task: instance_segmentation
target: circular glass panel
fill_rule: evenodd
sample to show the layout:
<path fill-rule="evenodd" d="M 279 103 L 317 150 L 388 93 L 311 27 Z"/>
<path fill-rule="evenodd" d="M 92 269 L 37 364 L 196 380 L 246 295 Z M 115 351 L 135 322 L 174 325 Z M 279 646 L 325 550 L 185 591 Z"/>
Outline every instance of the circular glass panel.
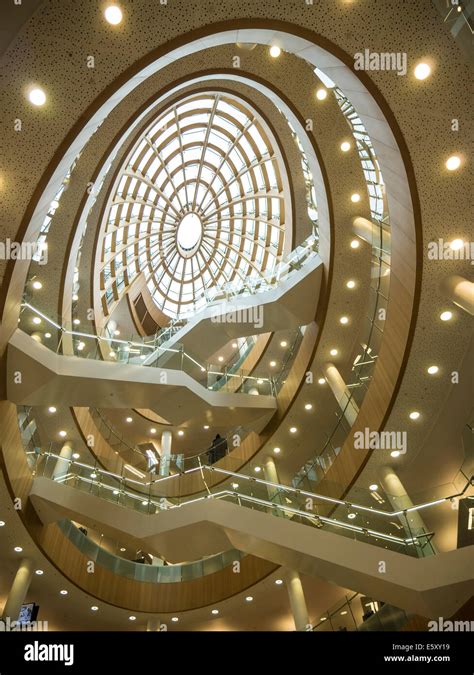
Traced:
<path fill-rule="evenodd" d="M 187 258 L 191 256 L 196 252 L 202 236 L 203 230 L 201 220 L 197 214 L 193 213 L 187 213 L 177 227 L 176 237 L 178 250 L 183 257 Z"/>

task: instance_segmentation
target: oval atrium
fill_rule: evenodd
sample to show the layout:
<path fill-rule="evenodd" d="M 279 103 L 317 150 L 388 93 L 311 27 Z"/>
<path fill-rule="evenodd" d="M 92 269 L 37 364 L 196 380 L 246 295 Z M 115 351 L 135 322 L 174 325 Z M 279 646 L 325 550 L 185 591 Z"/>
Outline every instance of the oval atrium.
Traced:
<path fill-rule="evenodd" d="M 474 621 L 473 280 L 469 144 L 472 5 L 450 1 L 300 0 L 128 0 L 112 1 L 34 0 L 2 4 L 2 130 L 1 197 L 0 614 L 3 622 L 46 622 L 49 631 L 199 632 L 214 631 L 348 632 L 429 631 L 432 621 Z"/>

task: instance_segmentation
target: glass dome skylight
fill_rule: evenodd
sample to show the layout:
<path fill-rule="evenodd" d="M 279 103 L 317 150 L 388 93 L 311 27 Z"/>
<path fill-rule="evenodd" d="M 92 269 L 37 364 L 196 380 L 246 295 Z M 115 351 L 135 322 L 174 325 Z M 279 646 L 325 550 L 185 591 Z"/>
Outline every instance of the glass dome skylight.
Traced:
<path fill-rule="evenodd" d="M 103 306 L 107 314 L 142 272 L 155 304 L 168 316 L 173 317 L 194 311 L 204 304 L 206 289 L 228 283 L 238 286 L 250 277 L 254 278 L 270 272 L 283 252 L 285 236 L 285 210 L 282 175 L 284 170 L 278 153 L 272 145 L 267 127 L 254 111 L 237 98 L 223 93 L 214 92 L 189 96 L 162 113 L 139 139 L 117 177 L 106 212 L 101 249 L 101 290 Z"/>

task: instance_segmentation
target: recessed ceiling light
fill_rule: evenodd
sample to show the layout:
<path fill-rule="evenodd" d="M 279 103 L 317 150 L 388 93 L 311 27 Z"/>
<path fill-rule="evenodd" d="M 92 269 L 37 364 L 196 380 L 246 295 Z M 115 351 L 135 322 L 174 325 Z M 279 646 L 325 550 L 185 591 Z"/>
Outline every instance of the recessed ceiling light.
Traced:
<path fill-rule="evenodd" d="M 450 244 L 450 248 L 455 251 L 460 249 L 463 248 L 464 244 L 463 240 L 458 238 L 456 239 L 454 239 Z"/>
<path fill-rule="evenodd" d="M 80 454 L 76 452 L 75 453 L 74 452 L 72 456 L 74 460 L 75 458 L 76 460 L 80 458 Z"/>
<path fill-rule="evenodd" d="M 355 239 L 351 241 L 350 245 L 352 249 L 355 249 L 359 248 L 360 244 L 359 240 Z"/>
<path fill-rule="evenodd" d="M 28 95 L 28 98 L 31 103 L 36 106 L 41 106 L 45 104 L 46 100 L 46 95 L 44 91 L 40 88 L 36 87 L 31 90 Z"/>
<path fill-rule="evenodd" d="M 378 485 L 376 484 L 371 484 L 369 487 L 370 490 L 373 491 L 379 490 L 378 489 Z"/>
<path fill-rule="evenodd" d="M 452 317 L 453 315 L 451 311 L 445 311 L 440 314 L 440 319 L 443 321 L 449 321 Z"/>
<path fill-rule="evenodd" d="M 91 606 L 91 611 L 98 611 L 99 608 L 96 606 Z"/>
<path fill-rule="evenodd" d="M 120 550 L 120 552 L 125 552 L 126 550 L 126 548 L 125 547 L 121 547 Z"/>
<path fill-rule="evenodd" d="M 272 361 L 274 360 L 270 361 L 270 367 L 275 367 L 276 365 L 276 361 Z"/>
<path fill-rule="evenodd" d="M 348 323 L 349 320 L 348 317 L 344 316 L 342 316 L 339 321 L 340 321 L 340 323 L 344 325 Z"/>
<path fill-rule="evenodd" d="M 396 458 L 400 456 L 400 451 L 396 450 L 395 450 L 390 453 L 391 457 Z"/>
<path fill-rule="evenodd" d="M 261 468 L 260 466 L 256 466 L 254 469 L 254 472 L 258 473 L 261 472 Z"/>
<path fill-rule="evenodd" d="M 257 382 L 257 384 L 261 385 L 262 383 L 263 385 L 264 380 L 262 379 L 258 379 Z"/>
<path fill-rule="evenodd" d="M 93 479 L 97 478 L 97 474 L 94 472 L 90 474 L 90 477 Z"/>
<path fill-rule="evenodd" d="M 104 15 L 107 21 L 112 25 L 117 25 L 121 23 L 123 16 L 122 10 L 116 5 L 110 5 L 104 10 Z"/>
<path fill-rule="evenodd" d="M 420 417 L 420 413 L 418 411 L 414 411 L 410 413 L 409 416 L 410 419 L 415 420 L 419 418 Z"/>
<path fill-rule="evenodd" d="M 114 351 L 110 351 L 112 352 L 109 352 L 109 357 L 112 358 L 116 358 L 116 353 Z"/>
<path fill-rule="evenodd" d="M 64 596 L 68 594 L 68 591 L 64 589 L 62 589 L 61 591 L 60 589 L 60 594 Z"/>
<path fill-rule="evenodd" d="M 50 406 L 48 409 L 48 410 L 50 413 L 54 413 L 58 410 L 57 409 L 55 406 Z"/>
<path fill-rule="evenodd" d="M 148 505 L 148 501 L 144 500 L 140 503 L 144 506 Z"/>
<path fill-rule="evenodd" d="M 248 596 L 244 599 L 248 602 L 252 602 L 253 601 L 253 597 L 252 596 Z"/>
<path fill-rule="evenodd" d="M 179 436 L 183 436 L 184 435 L 184 431 L 180 430 L 179 429 L 178 434 Z"/>
<path fill-rule="evenodd" d="M 295 427 L 290 427 L 289 431 L 293 434 L 297 432 L 297 428 Z"/>
<path fill-rule="evenodd" d="M 128 423 L 130 423 L 134 420 L 133 419 L 132 417 L 128 417 L 124 420 Z"/>
<path fill-rule="evenodd" d="M 130 617 L 129 615 L 129 619 L 130 621 L 134 621 L 136 620 L 136 616 L 132 615 Z"/>
<path fill-rule="evenodd" d="M 80 324 L 80 320 L 77 318 L 76 317 L 73 321 L 74 326 L 75 325 L 79 325 Z"/>
<path fill-rule="evenodd" d="M 461 158 L 456 155 L 452 155 L 454 156 L 450 156 L 446 162 L 446 167 L 449 171 L 453 171 L 456 170 L 460 167 L 461 163 Z"/>
<path fill-rule="evenodd" d="M 275 582 L 276 585 L 281 585 L 283 584 L 283 580 L 281 579 L 276 579 Z"/>
<path fill-rule="evenodd" d="M 320 385 L 324 385 L 326 382 L 325 378 L 320 378 L 319 377 L 318 382 Z"/>
<path fill-rule="evenodd" d="M 214 615 L 215 615 L 219 614 L 219 610 L 218 609 L 214 609 L 210 612 Z"/>
<path fill-rule="evenodd" d="M 288 345 L 287 341 L 281 341 L 280 344 L 280 346 L 284 348 L 285 347 L 287 347 L 287 343 Z"/>
<path fill-rule="evenodd" d="M 354 519 L 356 516 L 357 515 L 353 513 L 349 513 L 347 517 L 349 518 L 347 519 Z"/>
<path fill-rule="evenodd" d="M 1 520 L 0 521 L 0 527 L 6 526 L 5 525 L 5 521 Z"/>
<path fill-rule="evenodd" d="M 35 325 L 37 325 L 41 324 L 41 318 L 37 317 L 34 317 L 33 320 L 32 320 Z"/>
<path fill-rule="evenodd" d="M 209 429 L 209 425 L 204 425 L 204 430 L 208 430 Z"/>
<path fill-rule="evenodd" d="M 42 287 L 42 283 L 39 281 L 34 281 L 32 285 L 35 290 L 40 290 Z"/>
<path fill-rule="evenodd" d="M 312 407 L 313 407 L 311 403 L 308 403 L 304 406 L 306 411 L 307 409 L 308 411 L 312 409 Z"/>
<path fill-rule="evenodd" d="M 150 434 L 156 434 L 156 430 L 157 432 L 156 428 L 150 428 Z"/>
<path fill-rule="evenodd" d="M 340 615 L 346 615 L 347 613 L 347 611 L 345 610 L 343 611 L 342 612 L 341 610 Z"/>
<path fill-rule="evenodd" d="M 173 622 L 178 622 L 179 620 L 179 618 L 177 617 L 172 617 L 171 620 Z"/>
<path fill-rule="evenodd" d="M 43 575 L 44 573 L 44 571 L 40 569 L 36 569 L 38 570 L 35 570 L 35 574 L 39 576 Z"/>
<path fill-rule="evenodd" d="M 231 482 L 231 486 L 234 490 L 238 489 L 239 485 L 238 483 L 233 482 L 232 484 Z"/>
<path fill-rule="evenodd" d="M 427 78 L 430 74 L 431 73 L 431 69 L 429 65 L 425 63 L 419 63 L 415 68 L 414 73 L 415 77 L 419 80 L 423 80 Z"/>
<path fill-rule="evenodd" d="M 270 55 L 272 58 L 276 58 L 280 56 L 281 52 L 281 48 L 276 45 L 272 45 L 269 51 Z"/>
<path fill-rule="evenodd" d="M 435 365 L 431 365 L 433 366 L 428 367 L 427 372 L 431 375 L 438 373 L 439 369 L 439 367 Z"/>
<path fill-rule="evenodd" d="M 72 297 L 72 301 L 75 302 L 78 300 L 78 294 L 73 294 Z"/>
<path fill-rule="evenodd" d="M 19 553 L 23 551 L 23 548 L 19 546 L 15 546 L 17 547 L 14 547 L 14 551 Z"/>
<path fill-rule="evenodd" d="M 221 363 L 222 362 L 224 361 L 224 357 L 223 356 L 219 356 L 218 359 Z"/>
<path fill-rule="evenodd" d="M 232 348 L 236 349 L 238 346 L 239 345 L 235 342 L 233 343 L 232 344 Z"/>
<path fill-rule="evenodd" d="M 274 453 L 276 454 L 280 454 L 281 450 L 281 448 L 279 447 L 275 447 L 273 450 Z"/>
<path fill-rule="evenodd" d="M 51 338 L 51 334 L 50 332 L 46 332 L 45 334 L 45 338 Z"/>
<path fill-rule="evenodd" d="M 355 203 L 359 202 L 361 198 L 359 193 L 353 193 L 351 196 L 351 200 L 354 204 Z"/>
<path fill-rule="evenodd" d="M 317 99 L 321 101 L 326 99 L 327 95 L 327 90 L 323 88 L 321 88 L 317 90 L 316 95 Z"/>
<path fill-rule="evenodd" d="M 112 491 L 112 494 L 116 496 L 117 495 L 119 494 L 119 491 L 115 489 L 115 490 Z"/>
<path fill-rule="evenodd" d="M 351 146 L 351 144 L 347 141 L 343 141 L 345 142 L 342 142 L 340 147 L 343 152 L 346 152 L 350 150 Z"/>
<path fill-rule="evenodd" d="M 67 434 L 67 432 L 63 430 L 61 430 L 58 435 L 61 437 L 65 437 Z"/>
<path fill-rule="evenodd" d="M 330 351 L 330 355 L 332 356 L 336 356 L 338 354 L 338 350 L 336 349 L 331 349 Z"/>
<path fill-rule="evenodd" d="M 350 289 L 353 289 L 355 286 L 355 281 L 351 280 L 350 280 L 346 283 L 346 287 Z"/>

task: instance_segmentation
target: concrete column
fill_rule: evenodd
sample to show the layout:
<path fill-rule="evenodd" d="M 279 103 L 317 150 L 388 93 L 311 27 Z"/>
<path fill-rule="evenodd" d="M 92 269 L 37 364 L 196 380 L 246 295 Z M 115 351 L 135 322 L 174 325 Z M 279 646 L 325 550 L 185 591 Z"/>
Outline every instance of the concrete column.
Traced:
<path fill-rule="evenodd" d="M 354 423 L 359 411 L 358 407 L 354 400 L 351 399 L 350 392 L 336 366 L 331 363 L 326 363 L 323 367 L 323 372 L 328 383 L 336 399 L 344 413 L 345 418 L 351 427 Z"/>
<path fill-rule="evenodd" d="M 161 441 L 161 452 L 159 472 L 159 476 L 168 476 L 170 469 L 170 460 L 172 441 L 172 434 L 170 430 L 166 430 L 162 432 Z"/>
<path fill-rule="evenodd" d="M 474 315 L 474 283 L 458 275 L 452 275 L 443 281 L 442 285 L 442 289 L 447 298 L 451 300 L 455 304 L 471 315 Z"/>
<path fill-rule="evenodd" d="M 61 449 L 59 454 L 59 458 L 56 463 L 52 476 L 53 480 L 57 480 L 65 476 L 69 472 L 70 462 L 71 458 L 72 460 L 73 449 L 69 442 L 65 442 Z"/>
<path fill-rule="evenodd" d="M 391 505 L 394 510 L 401 510 L 409 508 L 414 505 L 396 472 L 391 466 L 382 466 L 379 470 L 380 481 Z M 424 523 L 418 511 L 414 511 L 404 516 L 400 516 L 400 521 L 404 526 L 406 537 L 410 537 L 420 532 L 420 530 L 429 531 Z M 429 555 L 431 552 L 427 546 L 424 554 Z M 419 542 L 424 543 L 423 539 Z M 434 548 L 433 544 L 430 545 Z"/>
<path fill-rule="evenodd" d="M 265 480 L 274 483 L 279 483 L 279 479 L 278 474 L 275 463 L 272 457 L 267 457 L 264 462 L 263 466 L 264 476 Z M 274 488 L 270 486 L 267 486 L 268 496 L 271 500 L 277 492 L 277 488 Z"/>
<path fill-rule="evenodd" d="M 18 619 L 21 607 L 24 601 L 29 588 L 33 573 L 33 561 L 26 559 L 22 559 L 12 585 L 2 614 L 2 618 L 10 617 L 10 621 L 15 621 Z"/>
<path fill-rule="evenodd" d="M 297 571 L 289 570 L 286 577 L 286 584 L 287 588 L 296 631 L 306 631 L 309 624 L 309 618 L 301 580 Z"/>

